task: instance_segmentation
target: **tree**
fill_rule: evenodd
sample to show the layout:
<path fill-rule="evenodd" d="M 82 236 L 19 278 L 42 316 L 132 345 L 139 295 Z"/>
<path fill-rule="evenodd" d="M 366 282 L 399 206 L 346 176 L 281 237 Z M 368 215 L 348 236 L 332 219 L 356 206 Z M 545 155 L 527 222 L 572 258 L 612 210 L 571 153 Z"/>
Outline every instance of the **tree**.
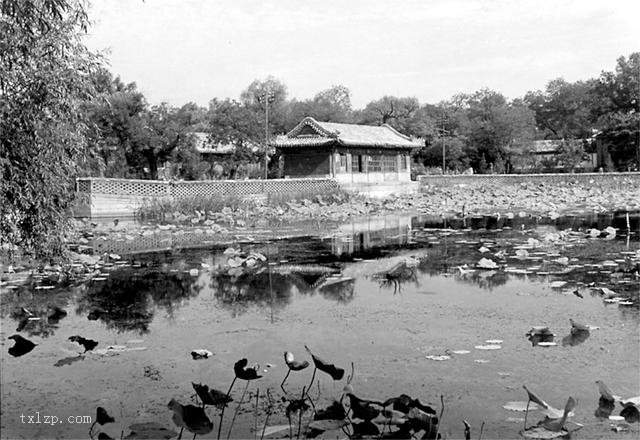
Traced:
<path fill-rule="evenodd" d="M 349 89 L 341 85 L 337 85 L 316 94 L 310 103 L 309 115 L 321 121 L 336 122 L 350 122 L 352 109 Z"/>
<path fill-rule="evenodd" d="M 127 161 L 136 168 L 139 174 L 147 174 L 144 164 L 148 165 L 148 174 L 151 179 L 158 179 L 158 165 L 170 159 L 174 151 L 182 144 L 190 141 L 186 133 L 186 127 L 180 124 L 178 110 L 165 103 L 160 104 L 141 114 L 141 124 L 137 125 L 127 152 Z"/>
<path fill-rule="evenodd" d="M 464 110 L 464 117 L 460 117 L 461 133 L 468 138 L 467 151 L 471 165 L 480 172 L 491 170 L 498 172 L 510 172 L 513 168 L 513 162 L 529 152 L 534 135 L 535 125 L 534 113 L 520 99 L 509 103 L 504 96 L 488 89 L 483 89 L 470 95 L 460 95 L 454 98 L 455 105 Z"/>
<path fill-rule="evenodd" d="M 224 175 L 230 178 L 238 178 L 239 170 L 260 162 L 264 150 L 256 148 L 260 145 L 264 145 L 264 123 L 259 113 L 249 106 L 234 100 L 227 99 L 222 101 L 214 99 L 209 104 L 207 118 L 209 137 L 209 141 L 212 145 L 233 146 L 233 152 L 220 160 Z"/>
<path fill-rule="evenodd" d="M 524 101 L 535 113 L 536 123 L 540 132 L 539 137 L 545 139 L 581 139 L 588 138 L 594 125 L 593 109 L 597 98 L 595 94 L 595 81 L 591 80 L 568 83 L 562 77 L 549 82 L 544 93 L 540 91 L 528 92 L 525 96 Z"/>
<path fill-rule="evenodd" d="M 269 124 L 271 133 L 281 133 L 285 132 L 286 126 L 287 102 L 287 89 L 286 85 L 274 77 L 270 76 L 262 81 L 256 79 L 241 93 L 240 100 L 245 107 L 255 113 L 260 120 L 264 121 L 266 106 L 265 96 L 269 96 Z"/>
<path fill-rule="evenodd" d="M 89 161 L 85 167 L 85 175 L 99 175 L 107 177 L 144 177 L 139 171 L 144 167 L 138 165 L 130 152 L 134 136 L 141 130 L 142 116 L 147 109 L 147 103 L 143 94 L 138 90 L 135 83 L 126 84 L 118 77 L 114 78 L 106 69 L 102 69 L 93 76 L 97 92 L 95 97 L 84 104 L 83 108 L 90 123 L 91 130 L 88 137 L 89 155 Z"/>
<path fill-rule="evenodd" d="M 600 132 L 597 136 L 597 140 L 607 153 L 609 160 L 614 167 L 620 170 L 631 168 L 640 169 L 640 51 L 631 54 L 628 58 L 620 57 L 617 61 L 615 72 L 602 72 L 595 90 L 603 100 L 601 107 L 597 110 L 598 117 L 597 126 Z"/>
<path fill-rule="evenodd" d="M 357 116 L 359 123 L 373 125 L 390 124 L 395 123 L 401 125 L 403 121 L 410 119 L 419 108 L 419 103 L 417 99 L 412 97 L 405 97 L 401 98 L 392 96 L 385 96 L 379 100 L 370 102 Z"/>
<path fill-rule="evenodd" d="M 81 102 L 92 97 L 94 91 L 90 76 L 99 67 L 98 59 L 81 42 L 80 35 L 87 31 L 88 21 L 84 2 L 73 0 L 0 0 L 0 154 L 1 186 L 0 241 L 16 245 L 39 256 L 49 256 L 63 252 L 63 236 L 68 224 L 67 211 L 74 196 L 75 160 L 84 154 L 87 126 L 81 110 Z"/>
<path fill-rule="evenodd" d="M 353 115 L 349 89 L 341 85 L 337 85 L 316 94 L 312 99 L 301 101 L 294 99 L 288 102 L 285 120 L 285 132 L 289 131 L 294 127 L 305 117 L 309 116 L 321 121 L 329 122 L 348 123 L 352 121 Z"/>

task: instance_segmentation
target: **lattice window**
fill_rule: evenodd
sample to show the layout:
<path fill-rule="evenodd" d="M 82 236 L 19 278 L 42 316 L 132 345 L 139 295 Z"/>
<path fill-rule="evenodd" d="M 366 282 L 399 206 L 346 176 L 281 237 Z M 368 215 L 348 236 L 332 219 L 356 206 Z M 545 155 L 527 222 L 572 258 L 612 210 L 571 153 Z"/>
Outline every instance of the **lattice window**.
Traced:
<path fill-rule="evenodd" d="M 370 155 L 372 156 L 368 156 L 368 161 L 367 168 L 368 172 L 381 172 L 382 170 L 382 156 L 378 155 Z"/>
<path fill-rule="evenodd" d="M 396 155 L 392 156 L 385 155 L 382 160 L 383 166 L 385 172 L 397 172 L 397 159 Z"/>

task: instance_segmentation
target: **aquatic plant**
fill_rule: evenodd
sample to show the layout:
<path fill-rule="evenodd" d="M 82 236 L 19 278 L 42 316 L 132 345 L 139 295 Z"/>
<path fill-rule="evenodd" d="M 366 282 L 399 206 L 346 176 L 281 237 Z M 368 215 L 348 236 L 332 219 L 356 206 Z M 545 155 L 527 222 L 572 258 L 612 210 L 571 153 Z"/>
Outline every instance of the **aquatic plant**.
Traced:
<path fill-rule="evenodd" d="M 213 388 L 211 388 L 207 385 L 203 384 L 197 384 L 192 382 L 192 385 L 198 396 L 201 399 L 203 408 L 207 405 L 211 405 L 221 407 L 225 406 L 229 403 L 233 401 L 232 397 L 227 395 L 223 392 Z"/>
<path fill-rule="evenodd" d="M 106 410 L 102 407 L 97 407 L 96 412 L 96 416 L 95 420 L 91 425 L 89 431 L 89 437 L 93 440 L 93 429 L 96 424 L 102 425 L 115 422 L 114 417 L 110 416 Z"/>
<path fill-rule="evenodd" d="M 248 359 L 244 358 L 237 361 L 234 365 L 234 378 L 226 394 L 225 399 L 228 399 L 230 394 L 237 379 L 239 379 L 247 381 L 247 388 L 249 381 L 261 378 L 262 376 L 257 374 L 258 366 L 248 367 Z M 220 420 L 218 429 L 217 438 L 219 440 L 220 438 L 221 431 L 226 405 L 222 407 L 220 415 Z M 235 414 L 231 425 L 229 429 L 229 434 L 230 434 L 235 418 Z M 242 403 L 242 398 L 236 410 L 236 415 L 240 404 Z M 246 386 L 245 391 L 246 393 Z"/>
<path fill-rule="evenodd" d="M 173 411 L 172 421 L 181 428 L 178 438 L 180 440 L 183 430 L 186 429 L 194 434 L 193 439 L 195 439 L 197 434 L 205 435 L 212 431 L 214 425 L 207 416 L 203 408 L 192 405 L 182 405 L 174 399 L 171 399 L 167 406 Z"/>
<path fill-rule="evenodd" d="M 7 350 L 9 354 L 15 357 L 19 357 L 24 355 L 28 353 L 34 349 L 38 345 L 31 341 L 17 334 L 8 337 L 14 341 L 14 345 Z"/>
<path fill-rule="evenodd" d="M 84 352 L 90 351 L 94 349 L 98 344 L 98 341 L 92 340 L 93 339 L 88 339 L 78 335 L 75 335 L 68 338 L 68 340 L 72 342 L 75 342 L 83 346 L 85 350 Z"/>
<path fill-rule="evenodd" d="M 316 370 L 319 370 L 331 376 L 334 381 L 341 380 L 344 376 L 345 370 L 334 365 L 313 354 L 309 347 L 305 345 L 305 348 L 311 356 L 314 363 L 314 369 L 311 381 L 307 389 L 310 389 L 313 384 L 315 378 Z"/>
<path fill-rule="evenodd" d="M 284 385 L 292 370 L 293 371 L 300 371 L 307 368 L 310 365 L 308 361 L 295 361 L 293 353 L 286 351 L 284 355 L 285 362 L 288 368 L 287 372 L 280 386 L 284 393 L 286 394 L 286 389 L 285 391 Z"/>

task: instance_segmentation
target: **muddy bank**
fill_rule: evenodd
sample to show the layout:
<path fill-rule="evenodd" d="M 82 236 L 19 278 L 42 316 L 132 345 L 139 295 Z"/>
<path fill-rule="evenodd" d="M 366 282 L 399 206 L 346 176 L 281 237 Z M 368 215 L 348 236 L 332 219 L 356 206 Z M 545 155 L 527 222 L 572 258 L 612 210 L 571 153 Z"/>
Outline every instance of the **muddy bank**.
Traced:
<path fill-rule="evenodd" d="M 326 223 L 343 221 L 364 216 L 395 214 L 402 212 L 410 212 L 448 217 L 464 217 L 478 215 L 522 216 L 533 215 L 556 217 L 562 215 L 610 212 L 618 210 L 634 211 L 640 209 L 640 190 L 634 180 L 621 178 L 615 181 L 557 182 L 549 184 L 541 183 L 526 183 L 500 184 L 488 182 L 453 184 L 444 186 L 423 184 L 417 194 L 401 195 L 380 199 L 354 195 L 332 194 L 325 197 L 319 196 L 279 203 L 253 202 L 243 206 L 225 207 L 218 212 L 208 211 L 192 206 L 188 210 L 156 212 L 156 220 L 171 224 L 212 227 L 223 226 L 222 233 L 230 227 L 243 228 L 283 228 L 299 222 L 307 222 L 318 227 Z"/>
<path fill-rule="evenodd" d="M 443 213 L 468 214 L 478 213 L 483 214 L 499 213 L 503 214 L 523 212 L 537 214 L 558 214 L 614 211 L 619 209 L 636 210 L 640 207 L 640 189 L 634 179 L 622 178 L 617 181 L 557 182 L 551 184 L 537 183 L 516 183 L 510 184 L 485 182 L 472 184 L 454 184 L 449 186 L 433 185 L 423 185 L 420 195 L 408 198 L 409 202 L 416 203 L 421 211 L 437 214 Z"/>

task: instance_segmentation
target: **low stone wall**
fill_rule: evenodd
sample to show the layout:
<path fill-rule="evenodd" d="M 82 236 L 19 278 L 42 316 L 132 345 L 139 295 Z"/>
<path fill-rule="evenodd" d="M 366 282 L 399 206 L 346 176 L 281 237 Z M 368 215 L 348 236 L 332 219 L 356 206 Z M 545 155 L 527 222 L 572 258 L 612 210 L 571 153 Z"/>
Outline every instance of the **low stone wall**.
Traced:
<path fill-rule="evenodd" d="M 565 183 L 575 183 L 587 185 L 592 184 L 603 184 L 612 186 L 623 185 L 636 185 L 640 192 L 640 172 L 627 172 L 623 173 L 603 173 L 557 174 L 488 174 L 466 175 L 424 175 L 418 176 L 418 180 L 421 186 L 446 186 L 459 184 L 478 185 L 484 185 L 488 184 L 499 185 L 508 185 L 524 183 L 546 184 Z"/>
<path fill-rule="evenodd" d="M 321 194 L 337 190 L 339 186 L 335 180 L 326 178 L 277 179 L 261 180 L 193 181 L 163 181 L 95 178 L 78 178 L 76 184 L 76 204 L 72 213 L 77 217 L 133 217 L 137 209 L 145 202 L 159 198 L 167 198 L 175 200 L 197 197 L 237 197 L 242 199 L 267 197 L 271 195 L 278 195 L 298 197 L 308 194 Z"/>

